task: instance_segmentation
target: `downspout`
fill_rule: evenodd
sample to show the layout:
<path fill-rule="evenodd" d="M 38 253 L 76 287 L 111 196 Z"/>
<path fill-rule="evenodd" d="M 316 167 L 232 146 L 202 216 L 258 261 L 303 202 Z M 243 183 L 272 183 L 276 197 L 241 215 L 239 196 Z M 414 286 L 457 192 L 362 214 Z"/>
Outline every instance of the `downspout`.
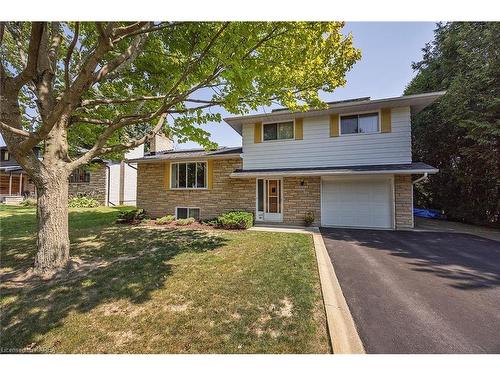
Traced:
<path fill-rule="evenodd" d="M 132 168 L 136 170 L 137 170 L 137 167 L 135 167 L 129 163 L 127 161 L 126 163 L 127 165 Z"/>
<path fill-rule="evenodd" d="M 419 182 L 427 179 L 428 177 L 428 172 L 425 172 L 423 176 L 417 179 L 412 182 L 413 185 Z"/>

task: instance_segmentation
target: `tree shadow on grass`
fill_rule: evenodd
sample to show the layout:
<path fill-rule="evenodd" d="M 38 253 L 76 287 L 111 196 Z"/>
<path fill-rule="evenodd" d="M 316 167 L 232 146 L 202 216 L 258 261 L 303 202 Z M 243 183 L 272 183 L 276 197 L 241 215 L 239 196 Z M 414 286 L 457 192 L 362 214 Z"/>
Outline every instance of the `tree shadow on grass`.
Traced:
<path fill-rule="evenodd" d="M 35 210 L 32 208 L 22 208 L 16 207 L 12 214 L 4 216 L 0 219 L 0 267 L 11 270 L 0 276 L 1 280 L 8 278 L 15 274 L 26 272 L 33 264 L 34 257 L 36 252 L 36 235 L 37 227 Z M 72 245 L 81 239 L 91 234 L 96 233 L 113 223 L 120 211 L 121 210 L 100 211 L 93 209 L 81 209 L 69 213 L 70 238 Z"/>
<path fill-rule="evenodd" d="M 370 250 L 385 251 L 394 257 L 406 258 L 413 271 L 430 274 L 451 281 L 450 286 L 457 289 L 467 290 L 492 288 L 500 286 L 500 242 L 468 234 L 438 232 L 410 231 L 388 231 L 349 229 L 330 229 L 322 228 L 321 231 L 325 239 L 344 241 L 347 245 L 353 242 Z M 337 247 L 343 247 L 342 243 L 338 243 Z"/>
<path fill-rule="evenodd" d="M 22 290 L 15 288 L 3 288 L 2 294 L 4 302 L 1 314 L 1 346 L 4 351 L 13 348 L 21 349 L 32 343 L 38 335 L 46 333 L 62 324 L 63 319 L 73 312 L 87 312 L 103 304 L 124 299 L 134 304 L 141 304 L 150 299 L 153 291 L 163 288 L 164 284 L 173 272 L 172 265 L 167 262 L 177 255 L 183 253 L 200 253 L 214 250 L 223 246 L 227 241 L 224 237 L 211 235 L 207 232 L 188 230 L 161 230 L 145 228 L 118 228 L 118 230 L 102 231 L 98 237 L 104 247 L 88 250 L 80 249 L 81 255 L 90 259 L 97 255 L 105 255 L 110 261 L 106 265 L 81 275 L 70 274 L 71 278 L 58 280 L 46 284 L 42 281 L 34 288 Z M 126 253 L 130 256 L 121 257 L 119 261 L 114 261 L 112 255 L 116 256 Z"/>

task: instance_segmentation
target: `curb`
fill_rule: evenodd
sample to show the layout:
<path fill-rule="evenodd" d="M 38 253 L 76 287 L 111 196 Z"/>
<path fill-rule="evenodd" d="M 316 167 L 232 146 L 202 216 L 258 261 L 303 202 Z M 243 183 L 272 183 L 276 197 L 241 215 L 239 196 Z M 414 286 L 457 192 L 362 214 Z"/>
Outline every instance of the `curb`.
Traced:
<path fill-rule="evenodd" d="M 313 233 L 313 237 L 323 297 L 325 308 L 330 339 L 334 354 L 366 354 L 348 306 L 343 294 L 325 245 L 320 231 Z"/>

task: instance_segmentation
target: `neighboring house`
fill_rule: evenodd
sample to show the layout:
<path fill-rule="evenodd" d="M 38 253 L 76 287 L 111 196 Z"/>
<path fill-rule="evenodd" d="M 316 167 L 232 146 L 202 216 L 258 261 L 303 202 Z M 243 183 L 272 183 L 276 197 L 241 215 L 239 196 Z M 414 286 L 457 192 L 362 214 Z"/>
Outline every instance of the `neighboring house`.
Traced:
<path fill-rule="evenodd" d="M 98 200 L 101 205 L 113 206 L 118 205 L 136 205 L 137 165 L 133 163 L 117 162 L 95 159 L 91 165 L 75 170 L 69 178 L 69 196 L 88 195 Z M 11 203 L 19 203 L 24 197 L 37 194 L 33 184 L 21 167 L 10 155 L 6 146 L 0 148 L 0 202 Z M 131 158 L 143 156 L 143 145 L 128 152 L 124 157 Z"/>
<path fill-rule="evenodd" d="M 24 171 L 23 169 L 11 155 L 6 146 L 0 146 L 0 202 L 15 203 L 22 201 L 23 198 L 34 194 L 35 188 L 31 180 Z M 34 149 L 37 154 L 39 149 Z"/>
<path fill-rule="evenodd" d="M 69 196 L 87 195 L 92 197 L 99 201 L 101 205 L 111 206 L 124 205 L 136 205 L 137 171 L 137 164 L 123 161 L 111 161 L 96 159 L 91 165 L 79 169 L 73 172 L 69 179 Z M 144 146 L 142 145 L 124 154 L 126 158 L 136 158 L 144 155 Z"/>
<path fill-rule="evenodd" d="M 417 113 L 444 94 L 437 92 L 376 100 L 366 98 L 330 103 L 327 109 L 302 112 L 292 112 L 285 109 L 275 110 L 271 113 L 230 118 L 224 119 L 242 138 L 242 148 L 222 148 L 215 151 L 193 150 L 157 151 L 130 161 L 138 164 L 137 206 L 144 208 L 152 217 L 173 214 L 179 217 L 211 218 L 230 210 L 244 210 L 254 213 L 256 222 L 303 225 L 305 214 L 314 214 L 316 225 L 328 226 L 396 229 L 413 227 L 413 179 L 439 170 L 423 163 L 412 161 L 411 146 L 411 115 Z"/>

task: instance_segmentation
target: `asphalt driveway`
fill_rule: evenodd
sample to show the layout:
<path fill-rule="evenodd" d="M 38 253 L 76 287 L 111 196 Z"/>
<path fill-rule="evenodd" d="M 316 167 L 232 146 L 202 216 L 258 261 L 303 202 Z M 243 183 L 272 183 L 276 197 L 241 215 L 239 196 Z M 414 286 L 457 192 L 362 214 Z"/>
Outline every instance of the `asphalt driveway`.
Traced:
<path fill-rule="evenodd" d="M 500 353 L 500 242 L 467 234 L 428 232 L 339 229 L 329 229 L 321 228 L 321 232 L 348 304 L 367 353 Z"/>

